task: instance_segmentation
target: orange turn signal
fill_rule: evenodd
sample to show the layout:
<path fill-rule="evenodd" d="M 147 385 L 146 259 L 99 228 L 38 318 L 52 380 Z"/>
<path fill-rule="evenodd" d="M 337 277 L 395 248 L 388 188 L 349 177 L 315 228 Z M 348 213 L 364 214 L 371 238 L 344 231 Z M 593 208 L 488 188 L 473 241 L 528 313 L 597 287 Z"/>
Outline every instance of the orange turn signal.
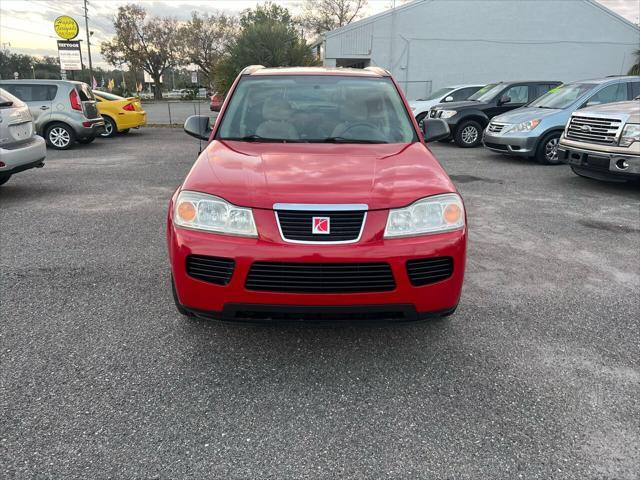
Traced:
<path fill-rule="evenodd" d="M 190 222 L 194 220 L 196 216 L 196 210 L 192 202 L 187 201 L 183 201 L 178 205 L 177 212 L 182 220 Z"/>
<path fill-rule="evenodd" d="M 454 224 L 458 222 L 462 213 L 461 209 L 458 205 L 454 204 L 450 204 L 445 207 L 443 214 L 443 217 L 446 223 L 450 224 Z"/>

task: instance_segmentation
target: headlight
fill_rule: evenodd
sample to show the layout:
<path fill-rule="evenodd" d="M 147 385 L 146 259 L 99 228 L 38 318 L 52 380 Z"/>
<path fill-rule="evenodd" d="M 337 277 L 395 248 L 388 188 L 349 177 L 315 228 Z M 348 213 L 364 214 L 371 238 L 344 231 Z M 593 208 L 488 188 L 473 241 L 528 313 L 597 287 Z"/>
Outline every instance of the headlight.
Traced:
<path fill-rule="evenodd" d="M 216 196 L 190 191 L 181 191 L 175 204 L 174 217 L 174 223 L 179 226 L 224 234 L 254 237 L 258 236 L 251 209 L 235 206 Z"/>
<path fill-rule="evenodd" d="M 442 110 L 441 114 L 439 118 L 441 118 L 445 119 L 453 117 L 455 114 L 456 116 L 457 111 L 453 110 Z"/>
<path fill-rule="evenodd" d="M 385 230 L 384 237 L 388 238 L 423 235 L 424 234 L 445 232 L 462 228 L 465 224 L 464 206 L 460 197 L 454 193 L 449 193 L 425 198 L 417 201 L 408 207 L 390 210 Z"/>
<path fill-rule="evenodd" d="M 504 133 L 511 132 L 527 132 L 532 130 L 536 128 L 540 123 L 540 119 L 534 119 L 529 121 L 513 125 L 510 128 L 506 129 Z"/>
<path fill-rule="evenodd" d="M 621 135 L 619 142 L 619 146 L 627 147 L 631 145 L 634 141 L 640 141 L 640 124 L 627 124 L 624 128 Z"/>

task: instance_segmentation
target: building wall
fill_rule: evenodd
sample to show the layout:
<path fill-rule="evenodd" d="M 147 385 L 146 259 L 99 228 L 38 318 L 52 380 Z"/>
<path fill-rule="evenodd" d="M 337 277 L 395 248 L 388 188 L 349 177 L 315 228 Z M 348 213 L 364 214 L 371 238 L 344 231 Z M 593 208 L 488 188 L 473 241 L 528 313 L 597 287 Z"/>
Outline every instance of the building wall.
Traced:
<path fill-rule="evenodd" d="M 570 81 L 626 73 L 633 63 L 633 51 L 640 47 L 640 30 L 592 1 L 584 0 L 419 0 L 394 10 L 366 19 L 326 34 L 325 66 L 333 66 L 346 63 L 340 59 L 360 60 L 389 69 L 402 86 L 410 99 L 417 98 L 445 85 L 464 83 L 486 83 L 498 80 L 551 80 Z"/>

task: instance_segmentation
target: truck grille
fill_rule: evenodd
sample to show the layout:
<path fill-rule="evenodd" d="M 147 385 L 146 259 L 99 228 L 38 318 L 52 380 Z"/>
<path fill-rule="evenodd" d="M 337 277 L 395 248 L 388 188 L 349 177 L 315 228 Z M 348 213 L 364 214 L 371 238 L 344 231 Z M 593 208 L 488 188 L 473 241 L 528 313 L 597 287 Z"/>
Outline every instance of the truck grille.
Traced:
<path fill-rule="evenodd" d="M 592 143 L 607 144 L 615 144 L 617 135 L 623 123 L 621 119 L 613 119 L 593 117 L 581 116 L 573 115 L 567 128 L 566 137 L 574 140 Z"/>
<path fill-rule="evenodd" d="M 199 255 L 189 255 L 186 260 L 186 270 L 188 275 L 202 281 L 219 285 L 227 285 L 231 278 L 235 265 L 235 260 L 227 258 L 214 257 Z"/>
<path fill-rule="evenodd" d="M 506 125 L 506 124 L 497 123 L 491 122 L 488 127 L 488 132 L 493 133 L 499 133 L 503 130 Z"/>
<path fill-rule="evenodd" d="M 360 236 L 366 216 L 366 211 L 316 211 L 276 210 L 276 217 L 284 240 L 303 242 L 345 242 L 356 241 Z M 321 234 L 313 233 L 313 217 L 325 217 L 329 218 L 329 233 L 325 234 Z"/>
<path fill-rule="evenodd" d="M 389 264 L 381 262 L 371 263 L 296 263 L 274 262 L 254 262 L 251 267 L 246 280 L 246 286 L 247 290 L 294 293 L 319 293 L 326 294 L 376 292 L 389 291 L 395 289 L 395 281 Z"/>
<path fill-rule="evenodd" d="M 434 257 L 430 258 L 412 260 L 408 261 L 406 267 L 410 281 L 413 286 L 419 286 L 431 284 L 449 278 L 453 272 L 453 261 L 452 257 Z"/>

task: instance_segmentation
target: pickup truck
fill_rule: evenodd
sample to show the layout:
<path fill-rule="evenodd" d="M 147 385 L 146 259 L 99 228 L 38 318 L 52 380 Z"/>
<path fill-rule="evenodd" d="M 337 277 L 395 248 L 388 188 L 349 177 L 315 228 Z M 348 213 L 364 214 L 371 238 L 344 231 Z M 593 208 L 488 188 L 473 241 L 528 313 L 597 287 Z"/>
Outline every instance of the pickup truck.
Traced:
<path fill-rule="evenodd" d="M 612 103 L 578 110 L 573 113 L 561 137 L 558 149 L 559 160 L 570 165 L 573 172 L 580 176 L 601 180 L 616 181 L 640 180 L 640 96 L 632 101 Z"/>

